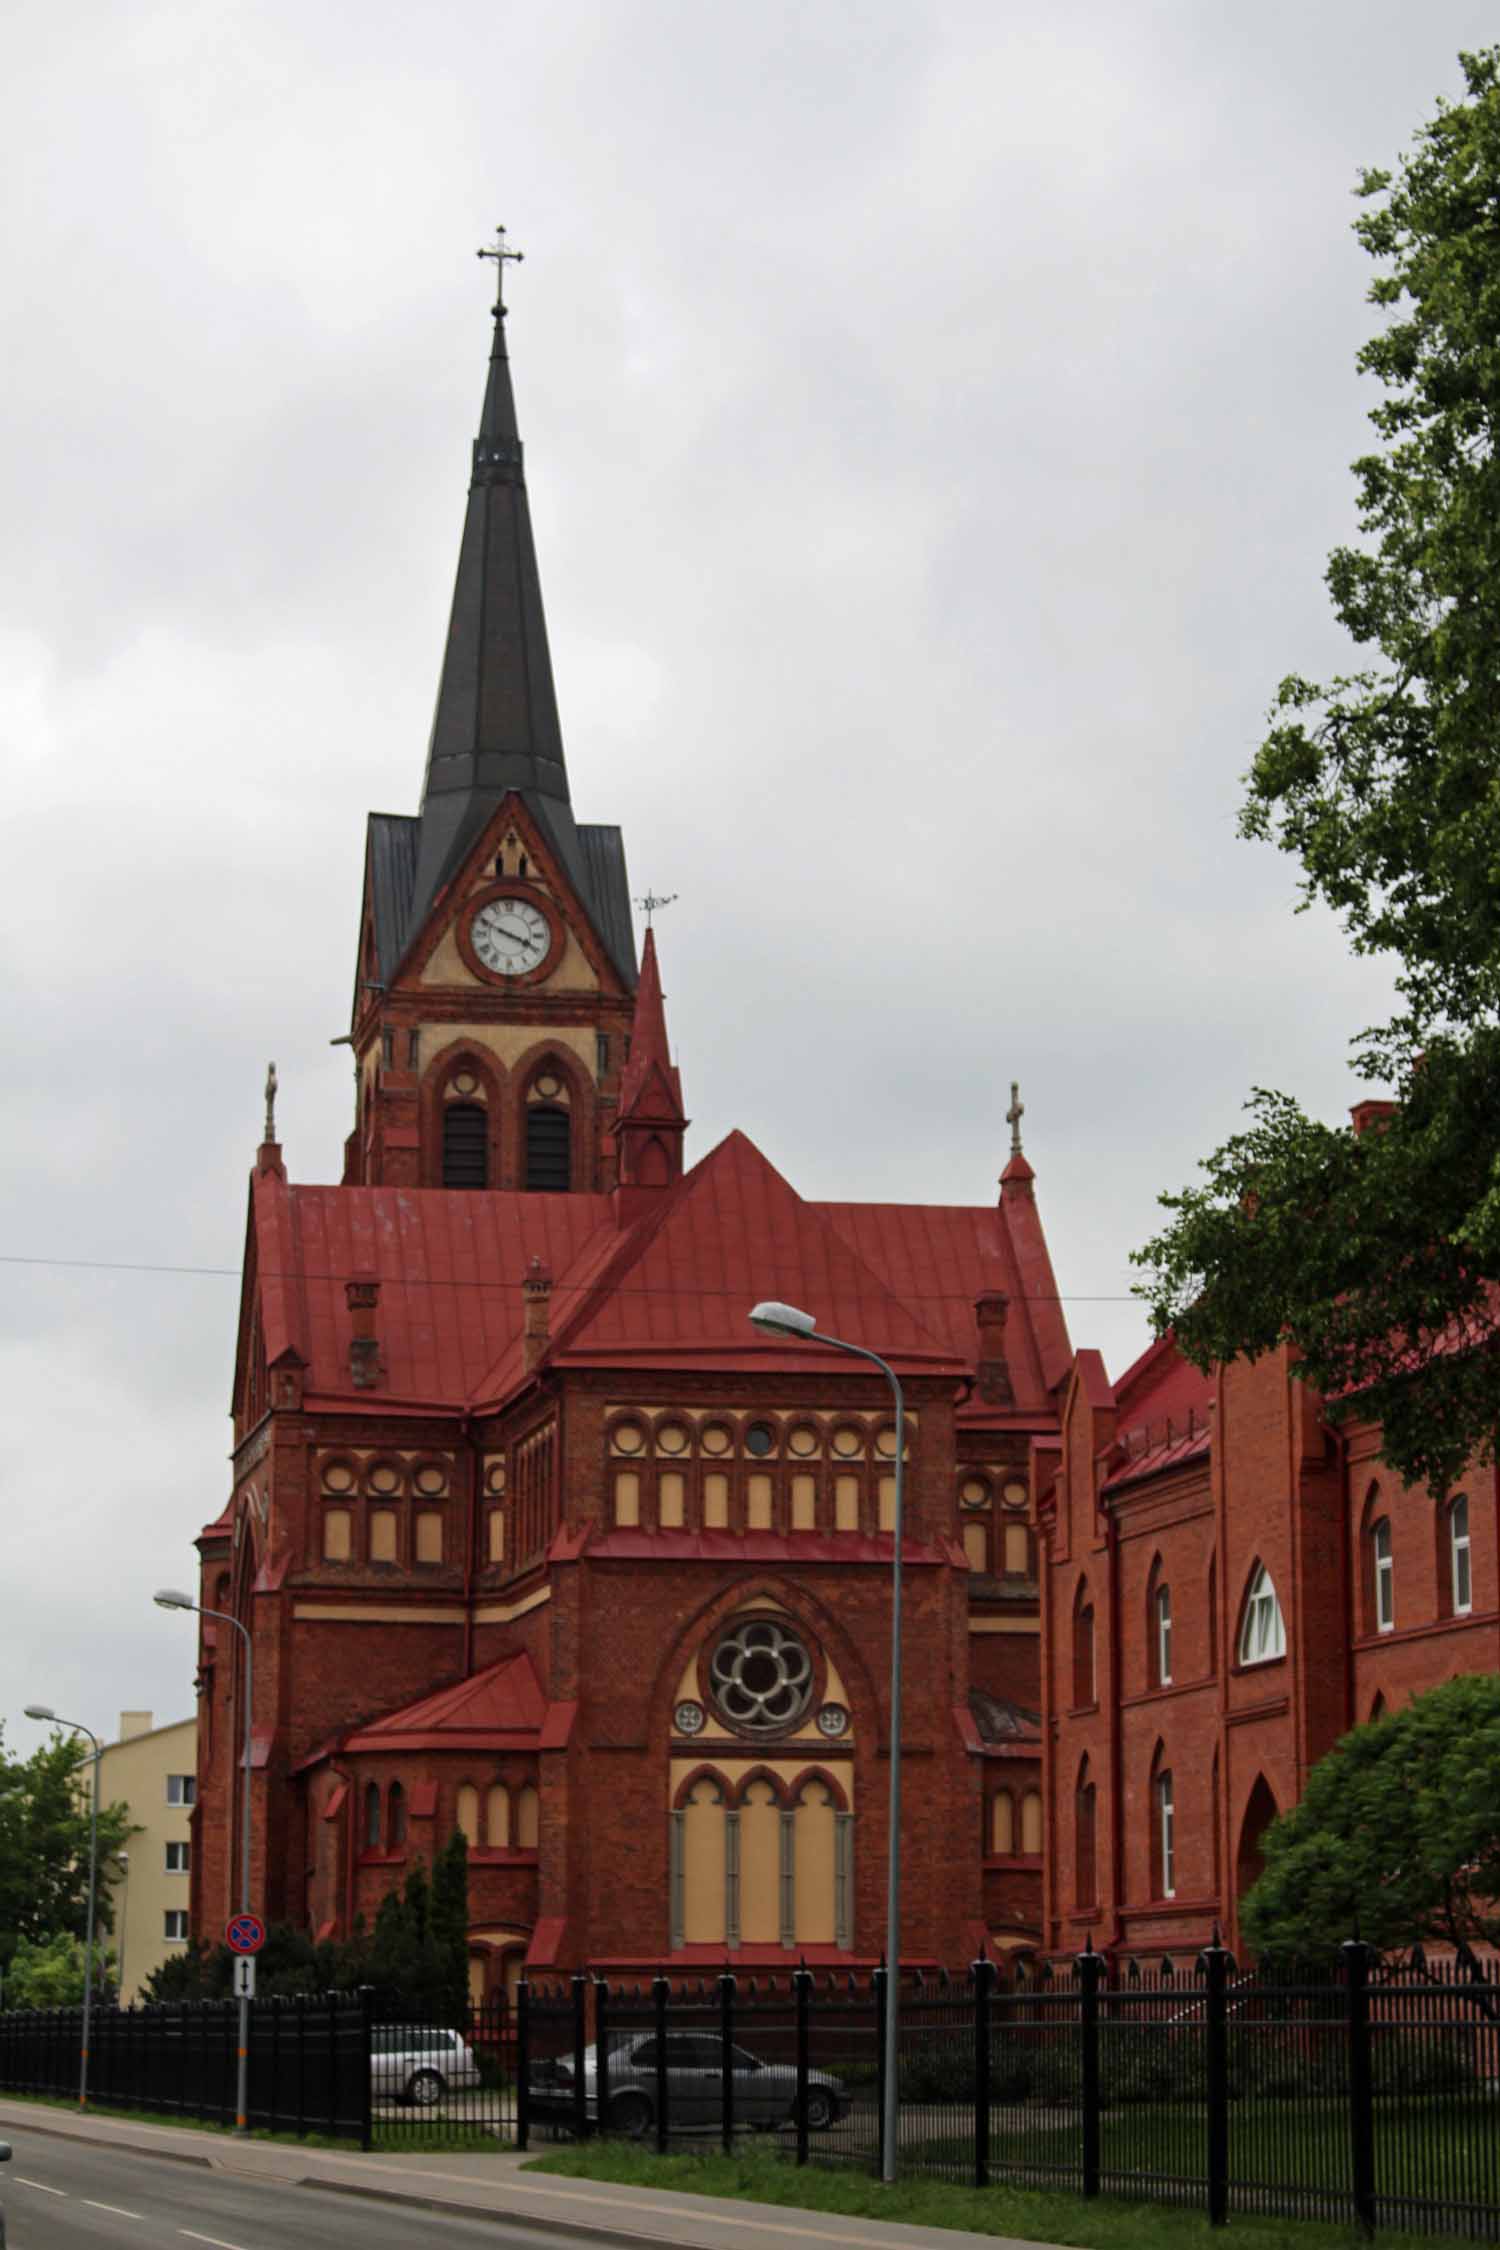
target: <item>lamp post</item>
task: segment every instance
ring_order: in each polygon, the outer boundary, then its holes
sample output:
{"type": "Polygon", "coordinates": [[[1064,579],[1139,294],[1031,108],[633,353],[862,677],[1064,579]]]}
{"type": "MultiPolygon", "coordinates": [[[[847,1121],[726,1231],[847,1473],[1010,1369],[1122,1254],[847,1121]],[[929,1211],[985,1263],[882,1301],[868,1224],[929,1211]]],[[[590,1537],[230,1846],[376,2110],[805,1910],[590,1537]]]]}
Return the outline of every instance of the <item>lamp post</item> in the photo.
{"type": "Polygon", "coordinates": [[[887,1965],[886,2014],[884,2029],[884,2092],[882,2180],[891,2185],[896,2179],[898,2103],[898,2023],[900,1988],[900,1878],[902,1635],[902,1550],[904,1511],[904,1391],[892,1366],[872,1350],[818,1332],[813,1315],[773,1300],[756,1304],[748,1318],[763,1333],[841,1352],[868,1362],[880,1370],[891,1388],[895,1411],[895,1490],[892,1573],[890,1695],[890,1754],[886,1961],[887,1965]]]}
{"type": "Polygon", "coordinates": [[[38,1704],[25,1706],[25,1715],[31,1719],[50,1723],[87,1737],[93,1746],[88,1895],[87,1899],[85,1969],[78,2100],[80,2108],[87,2107],[92,2004],[97,1882],[98,1826],[102,1745],[98,1737],[85,1725],[61,1718],[51,1707],[38,1704]]]}
{"type": "MultiPolygon", "coordinates": [[[[241,1854],[240,1912],[251,1913],[251,1796],[253,1704],[253,1653],[250,1632],[238,1618],[195,1602],[188,1594],[172,1589],[160,1589],[153,1597],[157,1606],[212,1617],[233,1627],[242,1636],[244,1664],[244,1715],[242,1763],[241,1854]]],[[[248,2133],[249,1999],[242,1991],[239,2001],[236,2132],[248,2133]]]]}
{"type": "Polygon", "coordinates": [[[114,1855],[115,1864],[122,1872],[122,1896],[117,1953],[117,1977],[118,1983],[117,2004],[123,2008],[125,2003],[126,1940],[128,1931],[128,1907],[129,1853],[123,1850],[114,1855]]]}

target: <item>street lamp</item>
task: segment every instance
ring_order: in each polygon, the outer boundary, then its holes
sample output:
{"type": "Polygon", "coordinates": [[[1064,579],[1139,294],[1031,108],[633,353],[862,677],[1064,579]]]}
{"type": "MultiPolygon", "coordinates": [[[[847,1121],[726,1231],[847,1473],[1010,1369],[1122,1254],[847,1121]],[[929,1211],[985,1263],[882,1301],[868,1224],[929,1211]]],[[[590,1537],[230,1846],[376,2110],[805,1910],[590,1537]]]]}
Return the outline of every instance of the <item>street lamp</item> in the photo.
{"type": "Polygon", "coordinates": [[[129,1853],[122,1850],[113,1855],[115,1864],[122,1872],[122,1897],[117,1952],[117,1975],[118,1989],[117,2004],[123,2008],[125,2001],[126,1942],[128,1927],[129,1853]]]}
{"type": "MultiPolygon", "coordinates": [[[[240,1634],[243,1644],[245,1685],[244,1690],[243,1762],[241,1832],[241,1913],[251,1913],[251,1794],[253,1703],[253,1656],[250,1632],[238,1618],[195,1602],[189,1594],[173,1589],[160,1589],[153,1598],[157,1606],[171,1610],[193,1612],[229,1624],[240,1634]]],[[[236,2132],[248,2133],[249,1999],[242,1990],[239,2001],[236,2132]]]]}
{"type": "Polygon", "coordinates": [[[900,1878],[902,1634],[902,1549],[904,1510],[904,1391],[892,1366],[872,1350],[819,1333],[813,1315],[778,1301],[758,1303],[748,1316],[752,1325],[767,1335],[825,1347],[864,1360],[882,1371],[891,1389],[895,1410],[895,1489],[892,1574],[890,1697],[890,1756],[886,1958],[887,1966],[882,2176],[885,2185],[895,2182],[898,2114],[897,2037],[900,1985],[900,1878]]]}
{"type": "Polygon", "coordinates": [[[98,1825],[102,1744],[90,1729],[80,1723],[60,1718],[52,1707],[37,1704],[25,1706],[25,1715],[34,1720],[49,1723],[86,1736],[93,1745],[88,1894],[87,1904],[85,1970],[78,2097],[80,2109],[87,2107],[92,2004],[97,1878],[98,1825]]]}

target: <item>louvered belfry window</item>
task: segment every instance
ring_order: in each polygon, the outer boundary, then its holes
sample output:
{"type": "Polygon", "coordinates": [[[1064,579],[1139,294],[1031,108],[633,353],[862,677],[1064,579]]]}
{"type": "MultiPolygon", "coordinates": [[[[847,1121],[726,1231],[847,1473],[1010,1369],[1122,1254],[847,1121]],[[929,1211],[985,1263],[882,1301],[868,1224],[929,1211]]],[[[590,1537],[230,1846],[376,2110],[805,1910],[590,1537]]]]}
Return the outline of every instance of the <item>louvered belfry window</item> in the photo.
{"type": "Polygon", "coordinates": [[[570,1116],[565,1109],[545,1104],[533,1104],[526,1111],[526,1187],[528,1191],[566,1192],[570,1185],[570,1116]]]}
{"type": "Polygon", "coordinates": [[[454,1102],[445,1107],[443,1115],[443,1184],[445,1188],[482,1189],[488,1185],[487,1113],[484,1107],[476,1103],[454,1102]]]}

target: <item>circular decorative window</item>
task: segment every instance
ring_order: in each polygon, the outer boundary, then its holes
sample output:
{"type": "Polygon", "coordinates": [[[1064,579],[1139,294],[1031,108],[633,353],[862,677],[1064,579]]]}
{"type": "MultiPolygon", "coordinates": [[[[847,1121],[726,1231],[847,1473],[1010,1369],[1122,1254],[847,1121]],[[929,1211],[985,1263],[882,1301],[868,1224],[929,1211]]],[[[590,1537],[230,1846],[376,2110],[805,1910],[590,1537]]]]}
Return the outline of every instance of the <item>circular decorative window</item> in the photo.
{"type": "Polygon", "coordinates": [[[487,1467],[485,1479],[487,1491],[493,1494],[503,1493],[506,1486],[506,1464],[502,1461],[493,1461],[487,1467]]]}
{"type": "Polygon", "coordinates": [[[333,1463],[324,1468],[322,1481],[325,1488],[332,1491],[345,1492],[352,1488],[354,1481],[354,1474],[346,1463],[333,1463]]]}
{"type": "Polygon", "coordinates": [[[719,1707],[726,1719],[740,1731],[762,1734],[783,1730],[801,1718],[810,1701],[814,1672],[808,1651],[798,1636],[773,1619],[757,1618],[744,1622],[718,1643],[711,1660],[710,1678],[719,1707]]]}
{"type": "Polygon", "coordinates": [[[473,1072],[465,1070],[456,1073],[450,1083],[453,1093],[465,1097],[470,1096],[477,1091],[478,1081],[473,1072]]]}
{"type": "Polygon", "coordinates": [[[787,1441],[790,1452],[798,1457],[809,1458],[817,1452],[819,1444],[819,1433],[812,1425],[799,1424],[790,1431],[787,1441]]]}
{"type": "Polygon", "coordinates": [[[669,1455],[677,1455],[686,1451],[688,1444],[688,1431],[682,1423],[673,1422],[658,1427],[656,1434],[657,1449],[669,1455]]]}
{"type": "Polygon", "coordinates": [[[383,1494],[393,1493],[399,1489],[400,1481],[399,1472],[391,1465],[383,1464],[371,1471],[369,1482],[372,1489],[383,1494]]]}
{"type": "Polygon", "coordinates": [[[627,1422],[617,1426],[612,1434],[612,1444],[617,1453],[636,1454],[643,1450],[644,1436],[639,1424],[627,1422]]]}
{"type": "Polygon", "coordinates": [[[705,1453],[715,1456],[722,1456],[730,1450],[732,1440],[730,1431],[723,1423],[710,1423],[703,1428],[700,1435],[700,1444],[705,1453]]]}
{"type": "Polygon", "coordinates": [[[562,1090],[562,1082],[555,1073],[545,1072],[534,1081],[536,1093],[546,1100],[554,1100],[562,1090]]]}
{"type": "Polygon", "coordinates": [[[885,1425],[877,1432],[876,1443],[878,1453],[887,1458],[893,1458],[896,1450],[896,1434],[894,1425],[885,1425]]]}
{"type": "Polygon", "coordinates": [[[852,1426],[844,1425],[835,1430],[832,1441],[834,1450],[838,1455],[847,1459],[861,1455],[864,1449],[864,1432],[852,1426]]]}
{"type": "Polygon", "coordinates": [[[841,1737],[849,1727],[849,1715],[845,1707],[837,1703],[824,1704],[818,1714],[817,1723],[820,1733],[829,1738],[841,1737]]]}
{"type": "Polygon", "coordinates": [[[1006,1505],[1013,1507],[1025,1507],[1028,1498],[1027,1489],[1023,1483],[1012,1481],[1005,1484],[1003,1491],[1003,1498],[1006,1505]]]}
{"type": "Polygon", "coordinates": [[[702,1705],[695,1700],[684,1700],[676,1705],[674,1713],[674,1724],[679,1734],[686,1736],[695,1736],[702,1730],[706,1722],[706,1714],[702,1705]]]}
{"type": "Polygon", "coordinates": [[[751,1455],[759,1458],[768,1456],[774,1450],[776,1441],[775,1433],[771,1425],[765,1422],[751,1423],[744,1433],[745,1450],[751,1455]]]}
{"type": "Polygon", "coordinates": [[[982,1478],[972,1477],[964,1480],[961,1486],[959,1495],[961,1504],[966,1508],[982,1508],[989,1503],[989,1487],[982,1478]]]}
{"type": "Polygon", "coordinates": [[[447,1480],[446,1473],[440,1465],[428,1464],[418,1470],[415,1481],[419,1491],[428,1496],[436,1496],[442,1494],[446,1489],[447,1480]]]}

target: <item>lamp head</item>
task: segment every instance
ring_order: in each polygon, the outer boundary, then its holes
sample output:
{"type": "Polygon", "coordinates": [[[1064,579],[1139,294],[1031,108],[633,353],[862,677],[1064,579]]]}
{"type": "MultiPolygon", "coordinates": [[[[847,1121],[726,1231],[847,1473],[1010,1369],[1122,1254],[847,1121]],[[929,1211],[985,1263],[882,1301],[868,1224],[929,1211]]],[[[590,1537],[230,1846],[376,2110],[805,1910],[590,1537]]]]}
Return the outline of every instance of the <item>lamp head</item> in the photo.
{"type": "Polygon", "coordinates": [[[756,1305],[749,1314],[750,1323],[765,1334],[803,1339],[812,1334],[816,1325],[814,1316],[797,1308],[775,1301],[764,1301],[756,1305]]]}
{"type": "Polygon", "coordinates": [[[55,1723],[57,1715],[52,1707],[39,1704],[25,1706],[25,1716],[33,1720],[55,1723]]]}
{"type": "Polygon", "coordinates": [[[166,1609],[190,1611],[195,1609],[197,1605],[190,1596],[182,1591],[167,1588],[158,1590],[153,1597],[155,1604],[166,1609]]]}

